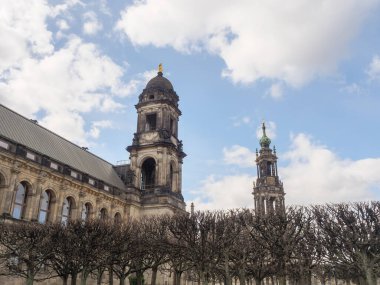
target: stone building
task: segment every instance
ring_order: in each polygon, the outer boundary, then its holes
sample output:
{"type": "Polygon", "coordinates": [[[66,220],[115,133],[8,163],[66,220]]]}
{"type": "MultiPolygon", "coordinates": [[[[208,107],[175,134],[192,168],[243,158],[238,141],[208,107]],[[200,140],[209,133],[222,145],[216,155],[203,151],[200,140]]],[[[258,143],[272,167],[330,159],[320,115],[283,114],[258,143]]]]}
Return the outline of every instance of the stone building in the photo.
{"type": "Polygon", "coordinates": [[[0,104],[0,213],[3,218],[42,222],[65,221],[69,219],[84,219],[95,218],[121,220],[144,215],[185,211],[185,205],[181,191],[182,162],[185,155],[182,148],[182,143],[178,137],[178,121],[181,113],[178,107],[179,98],[169,80],[163,77],[161,64],[157,76],[150,80],[141,94],[136,106],[138,117],[137,128],[131,145],[126,148],[130,154],[130,164],[114,165],[93,154],[86,149],[74,144],[51,131],[39,125],[37,121],[26,118],[0,104]]]}
{"type": "Polygon", "coordinates": [[[254,183],[253,191],[254,199],[254,205],[256,213],[260,215],[267,214],[275,211],[280,212],[285,212],[285,195],[282,182],[279,178],[278,174],[276,150],[273,146],[273,150],[270,148],[271,140],[266,134],[266,130],[265,123],[263,123],[262,128],[263,134],[260,140],[260,145],[261,147],[259,151],[256,150],[257,178],[256,183],[254,183]]]}

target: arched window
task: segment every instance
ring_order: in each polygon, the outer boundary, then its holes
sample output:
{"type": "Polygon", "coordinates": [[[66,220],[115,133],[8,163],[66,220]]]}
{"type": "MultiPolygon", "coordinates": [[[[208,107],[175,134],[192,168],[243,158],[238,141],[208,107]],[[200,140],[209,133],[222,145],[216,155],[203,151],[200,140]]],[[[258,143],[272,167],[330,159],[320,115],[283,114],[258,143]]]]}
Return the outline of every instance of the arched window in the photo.
{"type": "Polygon", "coordinates": [[[144,190],[149,189],[153,189],[155,185],[155,173],[156,163],[154,159],[152,158],[147,158],[142,165],[141,170],[141,189],[144,190]]]}
{"type": "Polygon", "coordinates": [[[62,211],[62,216],[61,220],[64,224],[65,223],[71,219],[72,212],[73,206],[73,199],[70,197],[68,197],[64,199],[62,211]]]}
{"type": "Polygon", "coordinates": [[[116,224],[120,224],[121,222],[121,214],[117,212],[114,217],[114,223],[116,224]]]}
{"type": "Polygon", "coordinates": [[[103,221],[107,219],[107,210],[104,208],[103,207],[100,211],[100,219],[103,220],[103,221]]]}
{"type": "Polygon", "coordinates": [[[51,214],[52,202],[52,198],[53,196],[52,191],[48,190],[47,190],[45,191],[44,191],[41,198],[39,212],[38,221],[43,224],[49,221],[51,214]]]}
{"type": "Polygon", "coordinates": [[[83,203],[81,215],[82,221],[88,221],[90,219],[91,211],[92,207],[90,203],[85,203],[84,205],[83,203]]]}
{"type": "Polygon", "coordinates": [[[28,187],[27,183],[24,181],[20,183],[19,183],[17,187],[15,200],[14,201],[14,205],[12,213],[12,217],[16,219],[23,219],[24,217],[27,203],[28,187]]]}

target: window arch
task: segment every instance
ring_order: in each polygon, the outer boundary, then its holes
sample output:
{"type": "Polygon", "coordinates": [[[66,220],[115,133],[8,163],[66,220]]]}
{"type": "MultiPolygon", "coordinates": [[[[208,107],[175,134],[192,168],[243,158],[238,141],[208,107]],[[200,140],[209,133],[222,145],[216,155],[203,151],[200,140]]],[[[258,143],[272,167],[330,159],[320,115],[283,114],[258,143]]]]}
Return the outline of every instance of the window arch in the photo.
{"type": "Polygon", "coordinates": [[[121,214],[118,212],[117,212],[114,217],[114,223],[116,224],[120,224],[121,222],[121,214]]]}
{"type": "Polygon", "coordinates": [[[105,220],[108,218],[108,213],[106,208],[102,208],[100,211],[100,219],[104,221],[105,220]]]}
{"type": "Polygon", "coordinates": [[[141,170],[141,189],[144,190],[149,189],[153,189],[155,185],[156,167],[156,163],[154,159],[150,157],[145,160],[142,165],[141,170]]]}
{"type": "Polygon", "coordinates": [[[12,214],[12,217],[16,219],[24,219],[26,210],[27,202],[29,191],[29,186],[27,182],[23,181],[18,184],[16,191],[12,214]]]}
{"type": "Polygon", "coordinates": [[[69,221],[72,217],[72,214],[74,206],[74,199],[71,197],[66,197],[63,202],[62,213],[61,218],[61,222],[65,223],[69,221]]]}
{"type": "Polygon", "coordinates": [[[39,210],[38,221],[43,224],[51,220],[52,209],[52,205],[54,196],[53,192],[49,189],[43,192],[41,197],[39,210]]]}
{"type": "Polygon", "coordinates": [[[84,204],[83,203],[81,215],[82,221],[88,221],[91,217],[92,205],[88,202],[84,204]]]}

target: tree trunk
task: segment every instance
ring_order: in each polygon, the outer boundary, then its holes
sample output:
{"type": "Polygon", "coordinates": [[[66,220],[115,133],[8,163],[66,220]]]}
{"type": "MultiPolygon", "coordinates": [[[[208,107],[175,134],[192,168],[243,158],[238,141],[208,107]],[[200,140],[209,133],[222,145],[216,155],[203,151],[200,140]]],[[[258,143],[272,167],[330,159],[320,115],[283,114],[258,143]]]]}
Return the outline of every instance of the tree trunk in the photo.
{"type": "Polygon", "coordinates": [[[181,278],[182,272],[180,271],[174,271],[174,284],[172,285],[181,285],[181,278]]]}
{"type": "Polygon", "coordinates": [[[153,268],[152,266],[152,274],[151,281],[151,285],[156,285],[156,281],[157,277],[158,266],[154,266],[153,268]]]}
{"type": "Polygon", "coordinates": [[[61,276],[62,281],[63,283],[61,284],[66,285],[68,284],[68,276],[61,276]]]}
{"type": "Polygon", "coordinates": [[[113,269],[111,265],[108,270],[109,275],[108,273],[109,281],[109,285],[113,285],[113,269]]]}
{"type": "Polygon", "coordinates": [[[240,268],[238,273],[239,281],[240,285],[245,285],[246,278],[245,274],[245,270],[244,268],[240,268]]]}
{"type": "Polygon", "coordinates": [[[262,279],[257,277],[255,277],[255,285],[262,285],[262,279]]]}
{"type": "Polygon", "coordinates": [[[105,272],[103,270],[99,270],[97,276],[97,285],[101,285],[102,283],[103,272],[105,272]]]}
{"type": "Polygon", "coordinates": [[[34,279],[33,277],[28,276],[26,280],[26,285],[33,285],[34,279]]]}
{"type": "Polygon", "coordinates": [[[34,279],[35,274],[32,272],[33,271],[29,269],[31,268],[28,268],[27,273],[26,285],[33,285],[34,279]]]}
{"type": "Polygon", "coordinates": [[[119,285],[125,285],[125,281],[126,277],[125,275],[121,275],[119,278],[119,285]]]}
{"type": "Polygon", "coordinates": [[[141,271],[137,271],[136,274],[137,281],[137,285],[143,285],[143,272],[141,271]]]}
{"type": "Polygon", "coordinates": [[[83,270],[81,277],[81,285],[86,285],[88,276],[90,274],[85,270],[83,270]]]}
{"type": "Polygon", "coordinates": [[[230,274],[228,258],[227,254],[225,254],[224,266],[225,276],[225,285],[232,285],[232,278],[230,274]]]}
{"type": "Polygon", "coordinates": [[[71,273],[71,285],[76,285],[77,281],[77,273],[73,273],[72,275],[71,273]]]}

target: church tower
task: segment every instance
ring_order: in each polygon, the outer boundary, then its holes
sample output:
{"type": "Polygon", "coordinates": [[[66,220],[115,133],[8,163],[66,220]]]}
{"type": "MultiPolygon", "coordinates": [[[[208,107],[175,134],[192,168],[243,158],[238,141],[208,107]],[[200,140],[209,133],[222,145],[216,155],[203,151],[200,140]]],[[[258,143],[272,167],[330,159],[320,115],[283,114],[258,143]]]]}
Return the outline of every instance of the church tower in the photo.
{"type": "Polygon", "coordinates": [[[259,153],[256,149],[257,178],[256,183],[254,183],[253,191],[256,214],[261,215],[269,214],[275,212],[285,212],[285,195],[282,182],[280,180],[278,175],[276,149],[273,146],[273,152],[270,147],[271,141],[269,137],[267,137],[265,123],[263,123],[262,128],[263,134],[260,140],[260,145],[261,147],[259,153]]]}
{"type": "Polygon", "coordinates": [[[178,107],[179,98],[169,80],[163,76],[163,70],[160,63],[157,76],[150,80],[141,94],[140,94],[138,103],[136,106],[138,116],[137,123],[137,129],[134,135],[132,144],[126,148],[130,153],[130,169],[134,176],[133,182],[134,188],[139,190],[141,194],[141,202],[145,209],[150,208],[153,210],[163,206],[172,205],[174,209],[184,209],[185,205],[181,192],[182,176],[182,166],[183,158],[187,155],[183,152],[182,141],[178,139],[179,134],[178,123],[181,112],[178,107]]]}

